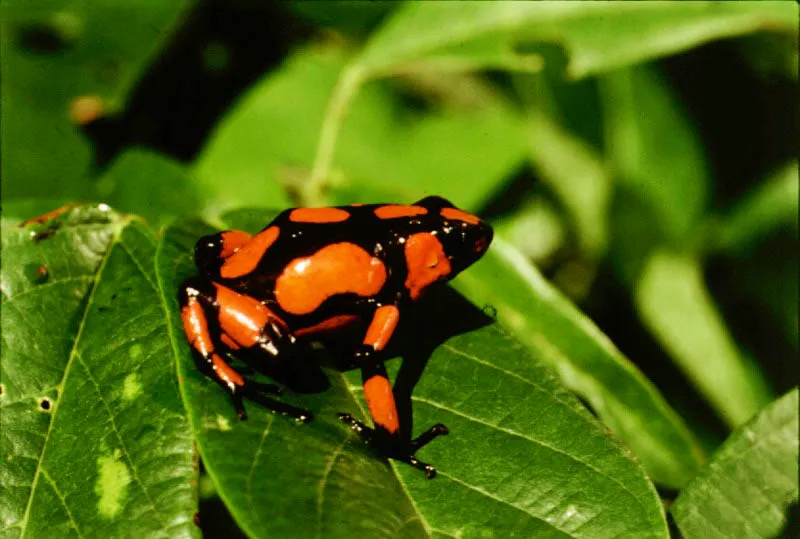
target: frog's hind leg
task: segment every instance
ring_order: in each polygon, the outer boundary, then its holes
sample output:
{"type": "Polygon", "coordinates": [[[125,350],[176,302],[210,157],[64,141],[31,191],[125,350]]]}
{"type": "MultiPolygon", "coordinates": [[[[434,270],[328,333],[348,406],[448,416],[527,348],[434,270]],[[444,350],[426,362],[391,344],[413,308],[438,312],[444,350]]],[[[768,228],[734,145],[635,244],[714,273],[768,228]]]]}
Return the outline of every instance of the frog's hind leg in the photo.
{"type": "Polygon", "coordinates": [[[281,341],[293,342],[284,336],[288,333],[279,321],[270,317],[270,312],[256,300],[236,293],[207,279],[196,277],[184,281],[179,294],[183,324],[198,368],[215,381],[231,394],[239,418],[246,419],[246,413],[242,402],[245,397],[274,411],[288,415],[305,422],[312,420],[310,412],[267,398],[264,394],[280,394],[280,387],[270,384],[262,384],[244,377],[232,368],[223,357],[223,350],[242,348],[261,348],[270,353],[278,350],[277,343],[281,341]]]}

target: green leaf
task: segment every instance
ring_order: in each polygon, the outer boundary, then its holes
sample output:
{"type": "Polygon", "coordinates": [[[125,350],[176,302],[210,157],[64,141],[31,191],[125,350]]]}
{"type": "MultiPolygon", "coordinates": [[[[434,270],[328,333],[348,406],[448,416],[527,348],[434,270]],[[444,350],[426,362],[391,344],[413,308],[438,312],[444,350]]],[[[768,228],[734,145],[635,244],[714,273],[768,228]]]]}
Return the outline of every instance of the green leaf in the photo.
{"type": "Polygon", "coordinates": [[[648,66],[609,74],[600,80],[604,103],[604,115],[606,126],[607,153],[611,158],[615,174],[622,188],[628,190],[653,212],[641,226],[651,229],[665,242],[678,247],[689,247],[696,236],[696,225],[705,208],[710,183],[703,146],[695,126],[682,109],[677,98],[655,69],[648,66]]]}
{"type": "Polygon", "coordinates": [[[414,316],[407,317],[410,334],[396,337],[405,354],[402,367],[396,359],[387,362],[392,376],[401,381],[397,390],[401,411],[412,397],[415,433],[439,421],[449,425],[452,434],[427,446],[418,456],[436,465],[440,475],[431,482],[409,465],[381,460],[336,418],[336,412],[348,412],[366,420],[360,372],[325,369],[330,386],[323,394],[287,394],[281,399],[312,410],[316,420],[302,426],[250,403],[248,421],[238,422],[229,397],[195,368],[181,329],[177,299],[179,281],[195,272],[190,255],[196,238],[212,230],[198,221],[185,221],[166,229],[157,257],[159,280],[169,309],[184,396],[205,465],[237,522],[252,537],[294,535],[397,537],[516,535],[527,537],[610,537],[615,536],[668,537],[661,507],[654,489],[632,458],[555,379],[548,369],[494,323],[448,289],[422,303],[414,316]]]}
{"type": "Polygon", "coordinates": [[[768,406],[750,421],[732,434],[698,476],[681,493],[670,510],[684,537],[722,538],[737,537],[776,537],[786,523],[786,512],[789,505],[798,501],[798,391],[796,388],[768,406]]]}
{"type": "Polygon", "coordinates": [[[2,238],[2,335],[0,441],[0,512],[2,537],[197,536],[192,517],[197,507],[192,437],[175,382],[175,370],[161,301],[154,287],[153,261],[156,247],[152,234],[139,223],[98,208],[81,207],[58,217],[59,227],[50,237],[34,242],[28,229],[4,227],[2,238]]]}
{"type": "Polygon", "coordinates": [[[705,2],[677,3],[621,2],[579,3],[495,2],[456,3],[423,3],[409,2],[399,9],[373,36],[354,63],[355,68],[366,78],[415,69],[468,69],[491,68],[528,69],[539,67],[539,63],[525,52],[525,48],[541,42],[561,44],[568,55],[567,75],[577,78],[680,52],[716,39],[746,34],[765,29],[790,33],[797,27],[797,11],[793,6],[777,2],[757,3],[727,3],[705,2]]]}
{"type": "Polygon", "coordinates": [[[155,226],[165,223],[171,217],[190,214],[196,211],[201,203],[201,195],[182,164],[174,161],[163,155],[147,150],[135,148],[124,152],[111,165],[104,175],[98,180],[95,192],[97,197],[120,211],[135,213],[143,217],[155,226]]]}
{"type": "Polygon", "coordinates": [[[0,19],[0,45],[3,86],[2,99],[2,159],[2,198],[45,194],[83,199],[91,192],[87,180],[92,162],[92,148],[80,130],[80,125],[95,117],[111,115],[121,109],[138,76],[166,41],[190,2],[183,0],[151,2],[92,2],[7,0],[3,5],[3,15],[0,19]],[[79,111],[82,102],[85,110],[79,111]]]}
{"type": "Polygon", "coordinates": [[[696,258],[666,250],[657,250],[646,262],[644,271],[634,293],[634,298],[642,320],[678,365],[712,404],[723,419],[731,426],[739,426],[772,400],[772,392],[757,365],[740,353],[705,286],[701,268],[696,258]]]}
{"type": "Polygon", "coordinates": [[[608,207],[610,203],[612,180],[601,155],[585,141],[563,125],[559,118],[558,109],[549,83],[543,75],[518,76],[518,90],[526,101],[527,137],[532,165],[542,180],[553,192],[564,207],[576,232],[580,247],[590,258],[600,256],[606,247],[608,232],[608,207]]]}
{"type": "Polygon", "coordinates": [[[559,374],[563,383],[588,401],[603,422],[632,449],[653,481],[672,488],[679,488],[695,475],[703,459],[700,449],[685,425],[654,387],[575,306],[549,285],[533,266],[513,248],[499,239],[495,239],[491,249],[477,265],[457,278],[455,286],[477,304],[496,310],[498,318],[534,355],[550,364],[559,374]]]}
{"type": "Polygon", "coordinates": [[[753,248],[762,238],[783,225],[793,226],[796,231],[798,224],[798,199],[800,192],[798,177],[798,162],[793,161],[770,176],[751,193],[745,196],[732,210],[719,225],[716,241],[711,242],[711,248],[732,251],[746,251],[753,248]]]}
{"type": "MultiPolygon", "coordinates": [[[[486,87],[475,82],[461,80],[450,88],[446,81],[411,81],[437,85],[438,98],[446,88],[446,105],[432,105],[430,113],[420,114],[406,106],[397,88],[384,84],[370,85],[358,96],[343,127],[335,157],[336,173],[325,181],[332,185],[332,202],[412,202],[430,192],[449,197],[460,207],[476,209],[523,160],[525,152],[521,120],[511,106],[486,87]]],[[[307,179],[311,168],[325,107],[344,64],[342,55],[308,48],[290,57],[279,71],[266,77],[246,94],[222,122],[199,157],[195,168],[203,191],[214,195],[220,209],[257,202],[272,207],[290,206],[282,183],[306,193],[309,189],[307,179]]],[[[314,199],[305,201],[320,204],[331,199],[314,199]]]]}

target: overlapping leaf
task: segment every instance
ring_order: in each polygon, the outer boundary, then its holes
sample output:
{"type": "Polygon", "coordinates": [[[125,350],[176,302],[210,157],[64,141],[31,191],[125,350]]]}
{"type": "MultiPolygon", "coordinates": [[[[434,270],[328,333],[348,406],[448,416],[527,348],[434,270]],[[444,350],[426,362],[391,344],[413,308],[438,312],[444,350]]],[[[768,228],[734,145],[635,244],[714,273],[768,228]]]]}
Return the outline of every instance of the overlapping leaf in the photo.
{"type": "Polygon", "coordinates": [[[456,294],[446,291],[422,305],[398,340],[405,359],[389,361],[393,377],[398,377],[401,411],[412,403],[415,433],[440,420],[451,428],[451,435],[435,441],[418,455],[436,465],[440,474],[433,482],[405,464],[383,461],[337,420],[335,412],[347,412],[366,418],[358,371],[325,370],[331,387],[321,394],[289,394],[283,400],[311,409],[317,419],[304,426],[250,404],[248,421],[238,422],[228,396],[195,369],[178,317],[177,290],[180,279],[195,273],[190,257],[195,239],[211,230],[200,222],[188,220],[167,229],[157,255],[158,276],[171,317],[182,388],[206,467],[240,526],[252,536],[290,535],[451,536],[477,537],[498,529],[524,536],[610,537],[614,536],[667,537],[656,492],[623,447],[611,437],[525,348],[456,294]]]}
{"type": "Polygon", "coordinates": [[[696,235],[705,206],[709,182],[706,160],[696,129],[676,102],[664,80],[653,69],[639,68],[609,75],[603,79],[606,116],[611,137],[610,148],[620,186],[615,212],[615,258],[623,278],[630,283],[635,301],[643,321],[683,371],[693,380],[722,417],[731,425],[741,424],[771,400],[771,393],[762,375],[754,365],[740,354],[703,282],[696,235]]]}
{"type": "Polygon", "coordinates": [[[523,69],[541,66],[525,55],[525,46],[540,42],[557,43],[564,47],[569,57],[567,72],[572,77],[586,76],[671,54],[717,39],[768,29],[791,33],[796,26],[796,10],[791,6],[775,2],[760,4],[697,2],[689,4],[651,3],[584,3],[477,2],[468,4],[443,3],[435,5],[409,3],[395,12],[385,25],[376,32],[353,65],[366,78],[412,69],[453,69],[500,68],[523,69]]]}
{"type": "Polygon", "coordinates": [[[709,464],[683,491],[669,510],[686,538],[775,537],[786,524],[786,511],[789,505],[798,501],[798,392],[796,388],[771,404],[733,434],[716,453],[709,464]]]}
{"type": "Polygon", "coordinates": [[[72,210],[58,219],[61,226],[39,242],[31,238],[29,229],[12,227],[3,229],[2,306],[2,336],[0,440],[0,513],[2,537],[131,536],[194,536],[197,532],[192,520],[197,507],[192,439],[178,391],[162,304],[154,286],[153,259],[156,245],[151,233],[139,222],[117,216],[106,209],[85,207],[72,210]]]}

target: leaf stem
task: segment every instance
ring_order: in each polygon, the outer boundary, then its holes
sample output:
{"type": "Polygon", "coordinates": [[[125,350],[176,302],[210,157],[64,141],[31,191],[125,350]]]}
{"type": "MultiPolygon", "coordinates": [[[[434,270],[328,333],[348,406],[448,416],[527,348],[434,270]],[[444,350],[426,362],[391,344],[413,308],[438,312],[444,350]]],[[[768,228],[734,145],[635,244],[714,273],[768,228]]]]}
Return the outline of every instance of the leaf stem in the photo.
{"type": "Polygon", "coordinates": [[[359,87],[363,81],[362,70],[352,65],[344,68],[340,75],[327,106],[321,127],[319,139],[311,175],[302,190],[301,196],[303,204],[311,206],[322,204],[323,200],[322,190],[329,176],[337,138],[350,104],[357,93],[359,87]]]}

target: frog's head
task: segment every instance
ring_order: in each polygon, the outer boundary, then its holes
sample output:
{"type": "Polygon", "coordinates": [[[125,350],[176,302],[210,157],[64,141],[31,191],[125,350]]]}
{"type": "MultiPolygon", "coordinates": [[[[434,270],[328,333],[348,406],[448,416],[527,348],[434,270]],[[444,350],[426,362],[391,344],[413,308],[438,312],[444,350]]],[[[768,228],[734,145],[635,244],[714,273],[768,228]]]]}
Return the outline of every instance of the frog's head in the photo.
{"type": "Polygon", "coordinates": [[[433,282],[449,280],[478,260],[487,250],[493,238],[492,227],[475,216],[457,208],[446,199],[436,196],[431,196],[418,201],[414,206],[425,208],[428,216],[424,220],[429,226],[430,231],[411,235],[407,240],[405,246],[405,254],[408,271],[406,283],[412,299],[416,299],[433,282]]]}

